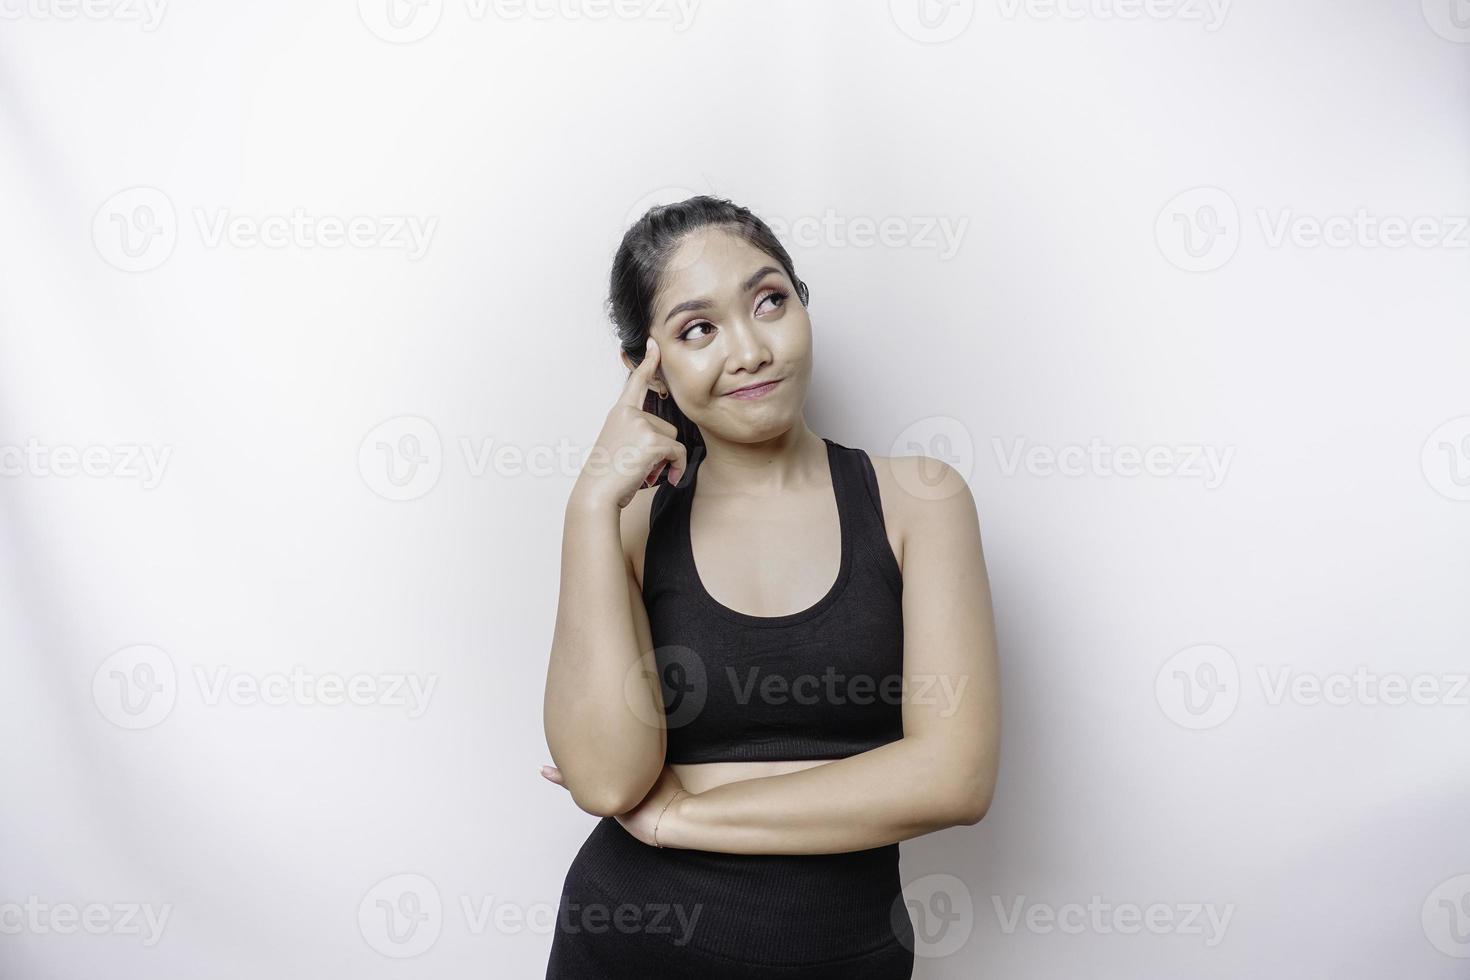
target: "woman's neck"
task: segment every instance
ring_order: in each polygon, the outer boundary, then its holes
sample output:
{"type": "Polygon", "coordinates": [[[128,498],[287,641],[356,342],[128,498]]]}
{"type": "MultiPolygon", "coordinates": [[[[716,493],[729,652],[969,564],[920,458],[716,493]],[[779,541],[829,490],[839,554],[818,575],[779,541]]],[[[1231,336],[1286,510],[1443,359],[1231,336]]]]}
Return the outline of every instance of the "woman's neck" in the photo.
{"type": "Polygon", "coordinates": [[[773,496],[826,482],[828,467],[826,443],[803,423],[776,437],[759,442],[741,443],[705,438],[705,454],[698,464],[698,479],[702,491],[718,494],[773,496]]]}

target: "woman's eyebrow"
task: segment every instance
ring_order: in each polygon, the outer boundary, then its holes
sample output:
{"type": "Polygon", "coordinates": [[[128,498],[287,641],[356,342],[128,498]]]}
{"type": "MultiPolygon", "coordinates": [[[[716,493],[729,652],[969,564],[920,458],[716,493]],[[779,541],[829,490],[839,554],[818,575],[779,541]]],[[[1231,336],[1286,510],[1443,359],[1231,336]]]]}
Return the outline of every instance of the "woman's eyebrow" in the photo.
{"type": "MultiPolygon", "coordinates": [[[[712,306],[713,302],[707,298],[700,298],[683,302],[673,307],[666,317],[665,323],[681,312],[706,309],[712,306]]],[[[742,285],[742,292],[750,292],[760,281],[766,275],[773,272],[781,272],[778,268],[768,265],[761,268],[749,277],[742,285]]]]}

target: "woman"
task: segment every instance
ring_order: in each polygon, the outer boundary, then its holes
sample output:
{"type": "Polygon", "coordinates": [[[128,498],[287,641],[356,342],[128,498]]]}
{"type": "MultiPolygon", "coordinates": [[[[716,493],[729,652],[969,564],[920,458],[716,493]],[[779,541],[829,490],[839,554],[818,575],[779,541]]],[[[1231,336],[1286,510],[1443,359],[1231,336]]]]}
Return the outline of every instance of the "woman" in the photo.
{"type": "Polygon", "coordinates": [[[982,819],[993,797],[999,746],[998,682],[988,584],[974,502],[962,478],[946,464],[922,457],[877,458],[812,433],[803,418],[814,353],[806,287],[770,229],[746,209],[704,195],[647,212],[625,235],[614,261],[609,304],[631,374],[569,498],[564,527],[561,590],[545,700],[545,729],[555,767],[542,768],[585,811],[602,817],[566,874],[547,978],[825,978],[895,980],[912,975],[914,936],[898,876],[898,841],[982,819]]]}

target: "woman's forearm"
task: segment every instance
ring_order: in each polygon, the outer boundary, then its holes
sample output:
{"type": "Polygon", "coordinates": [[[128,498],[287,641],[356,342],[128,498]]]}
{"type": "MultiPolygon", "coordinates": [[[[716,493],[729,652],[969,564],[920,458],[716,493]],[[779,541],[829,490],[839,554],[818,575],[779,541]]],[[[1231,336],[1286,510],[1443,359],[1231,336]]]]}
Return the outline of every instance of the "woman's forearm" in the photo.
{"type": "Polygon", "coordinates": [[[936,743],[908,737],[853,756],[799,771],[724,784],[701,793],[678,795],[661,818],[658,836],[662,846],[742,854],[808,854],[845,852],[882,846],[958,825],[976,823],[984,814],[986,795],[956,776],[957,768],[936,743]]]}
{"type": "Polygon", "coordinates": [[[629,574],[621,543],[620,510],[615,504],[584,500],[574,495],[567,505],[561,559],[561,585],[544,702],[545,733],[551,754],[578,806],[587,812],[605,816],[624,812],[637,804],[655,782],[664,764],[665,736],[655,680],[644,678],[636,664],[642,656],[633,610],[635,584],[629,574]]]}

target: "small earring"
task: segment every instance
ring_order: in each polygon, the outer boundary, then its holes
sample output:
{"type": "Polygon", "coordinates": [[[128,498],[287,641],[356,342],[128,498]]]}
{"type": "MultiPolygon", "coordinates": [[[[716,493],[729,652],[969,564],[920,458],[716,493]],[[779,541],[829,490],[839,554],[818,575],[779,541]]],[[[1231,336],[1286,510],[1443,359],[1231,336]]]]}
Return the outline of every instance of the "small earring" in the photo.
{"type": "Polygon", "coordinates": [[[659,390],[657,394],[660,400],[664,400],[668,398],[668,392],[665,390],[659,390]]]}

